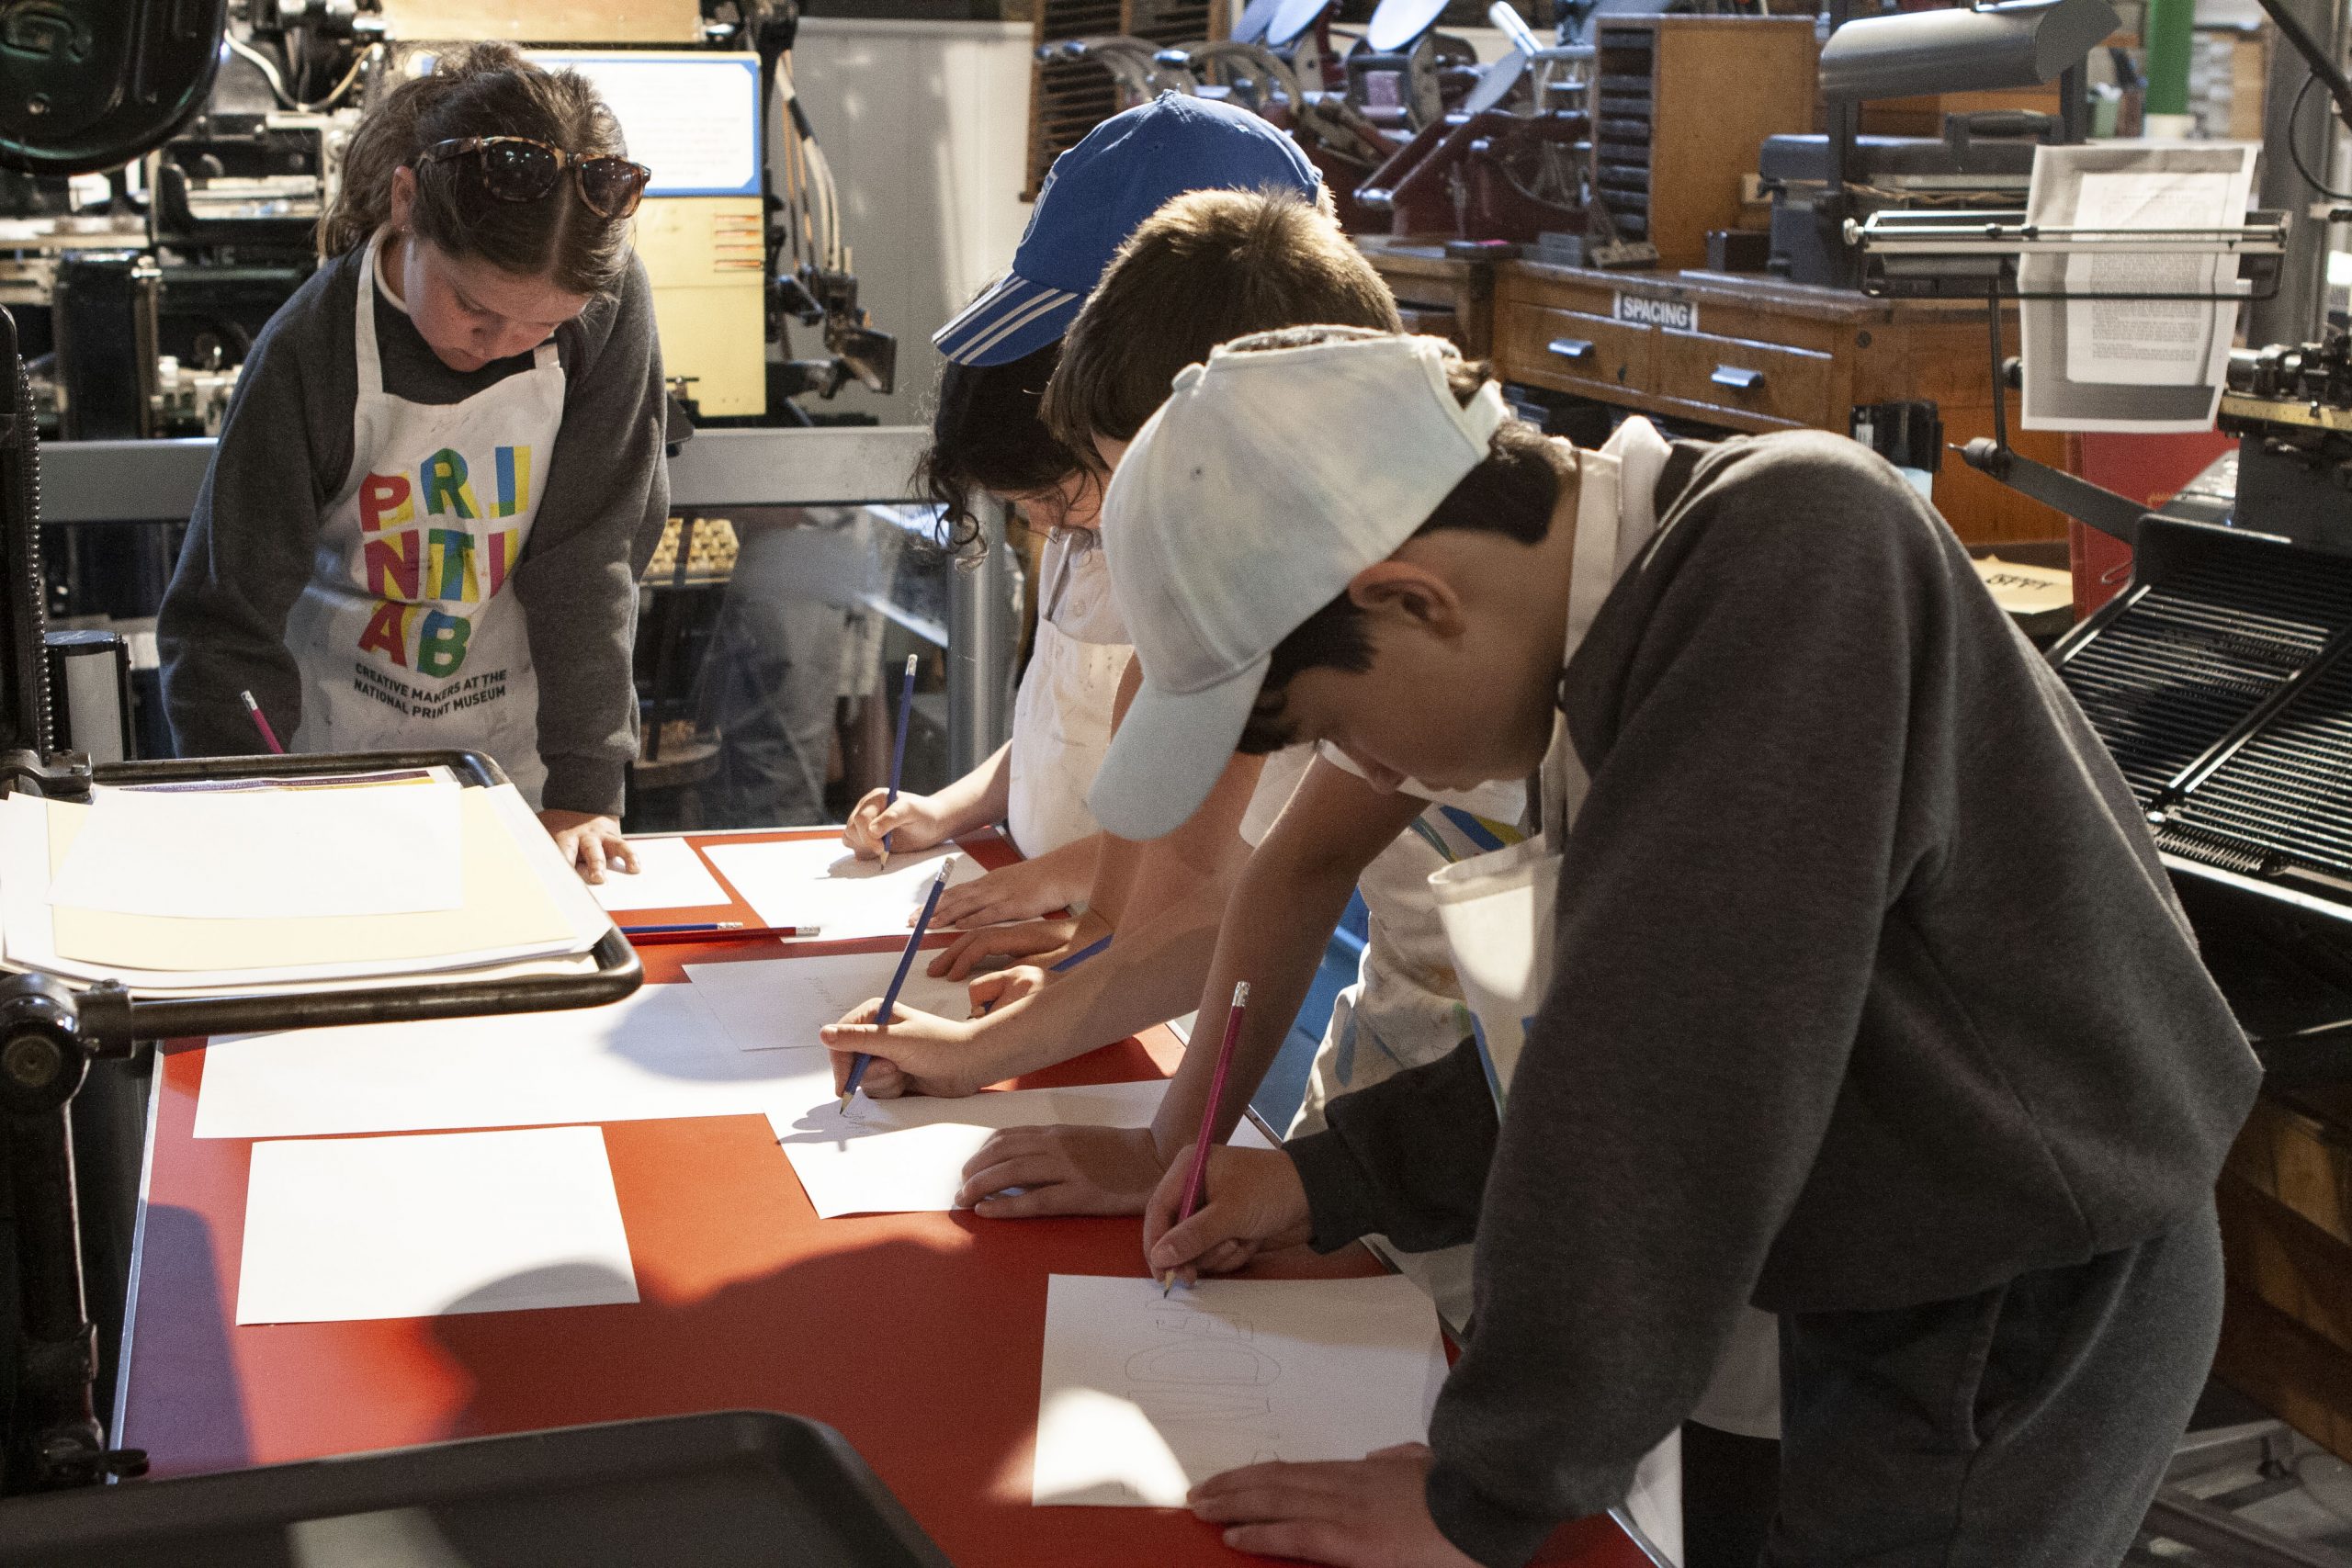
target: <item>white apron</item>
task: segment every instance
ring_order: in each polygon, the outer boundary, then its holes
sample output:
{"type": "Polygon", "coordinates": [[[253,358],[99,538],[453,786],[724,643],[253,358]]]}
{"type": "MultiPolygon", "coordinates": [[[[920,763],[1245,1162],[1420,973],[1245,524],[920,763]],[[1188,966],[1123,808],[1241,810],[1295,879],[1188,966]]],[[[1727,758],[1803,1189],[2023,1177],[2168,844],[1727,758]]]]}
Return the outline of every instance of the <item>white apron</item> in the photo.
{"type": "Polygon", "coordinates": [[[453,405],[415,404],[385,392],[374,319],[380,234],[371,241],[359,271],[356,312],[356,396],[350,475],[322,524],[312,577],[288,618],[286,641],[302,674],[302,718],[288,745],[304,752],[469,747],[492,755],[536,809],[546,774],[537,747],[537,682],[512,576],[532,526],[563,414],[566,379],[552,341],[535,351],[534,366],[453,405]]]}
{"type": "MultiPolygon", "coordinates": [[[[1555,716],[1554,735],[1540,777],[1537,834],[1521,843],[1442,868],[1430,877],[1500,1115],[1531,1021],[1549,990],[1561,844],[1590,783],[1567,737],[1564,716],[1555,716]]],[[[1599,453],[1582,453],[1577,525],[1564,665],[1574,656],[1617,580],[1650,546],[1656,531],[1654,489],[1671,449],[1645,420],[1628,420],[1599,453]]],[[[1777,1319],[1745,1306],[1722,1362],[1691,1418],[1704,1425],[1750,1437],[1780,1436],[1777,1319]]],[[[1625,1508],[1673,1559],[1680,1560],[1679,1445],[1673,1438],[1644,1461],[1625,1508]]]]}
{"type": "Polygon", "coordinates": [[[1006,825],[1023,856],[1035,858],[1099,831],[1086,800],[1109,743],[1116,689],[1132,650],[1125,643],[1097,535],[1090,529],[1054,529],[1042,553],[1035,644],[1015,696],[1006,825]]]}

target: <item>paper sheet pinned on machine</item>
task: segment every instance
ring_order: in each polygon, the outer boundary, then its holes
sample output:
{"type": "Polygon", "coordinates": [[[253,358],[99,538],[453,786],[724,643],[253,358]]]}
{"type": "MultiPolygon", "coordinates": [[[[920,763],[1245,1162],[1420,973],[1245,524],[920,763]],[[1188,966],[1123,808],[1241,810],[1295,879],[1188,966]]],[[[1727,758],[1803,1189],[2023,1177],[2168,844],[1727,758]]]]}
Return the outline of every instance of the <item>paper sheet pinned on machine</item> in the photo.
{"type": "Polygon", "coordinates": [[[1303,1461],[1353,1460],[1384,1447],[1426,1440],[1429,1416],[1446,1372],[1437,1317],[1428,1296],[1401,1275],[1351,1280],[1210,1280],[1166,1295],[1151,1279],[1054,1275],[1049,1280],[1033,1485],[1034,1504],[1181,1507],[1189,1486],[1237,1466],[1274,1460],[1303,1461]]]}
{"type": "MultiPolygon", "coordinates": [[[[1141,1129],[1150,1123],[1169,1086],[1165,1080],[989,1092],[955,1099],[911,1096],[878,1101],[859,1098],[843,1112],[826,1080],[826,1092],[799,1108],[771,1110],[771,1123],[820,1219],[859,1213],[952,1210],[965,1167],[996,1130],[1056,1123],[1141,1129]]],[[[1272,1146],[1246,1120],[1231,1140],[1238,1146],[1272,1146]]]]}
{"type": "Polygon", "coordinates": [[[814,926],[827,942],[888,937],[904,938],[943,860],[953,853],[956,863],[948,881],[952,887],[985,874],[970,857],[946,848],[894,856],[886,873],[876,860],[861,860],[836,838],[827,838],[716,846],[707,852],[712,864],[755,910],[763,924],[772,927],[814,926]]]}
{"type": "MultiPolygon", "coordinates": [[[[80,980],[119,979],[138,992],[216,992],[454,973],[586,953],[611,923],[560,857],[513,786],[456,788],[454,844],[462,897],[457,907],[392,913],[214,918],[130,913],[51,902],[51,890],[73,861],[100,807],[17,793],[0,799],[0,949],[12,964],[80,980]]],[[[190,790],[173,797],[222,802],[259,799],[253,792],[190,790]]],[[[389,841],[376,848],[395,867],[402,863],[402,845],[389,841]]],[[[447,845],[425,845],[428,859],[447,845]]],[[[346,793],[322,789],[321,799],[346,793]]]]}
{"type": "Polygon", "coordinates": [[[238,1293],[238,1324],[341,1321],[629,1303],[639,1299],[603,1134],[595,1126],[430,1135],[262,1142],[252,1150],[238,1293]]]}

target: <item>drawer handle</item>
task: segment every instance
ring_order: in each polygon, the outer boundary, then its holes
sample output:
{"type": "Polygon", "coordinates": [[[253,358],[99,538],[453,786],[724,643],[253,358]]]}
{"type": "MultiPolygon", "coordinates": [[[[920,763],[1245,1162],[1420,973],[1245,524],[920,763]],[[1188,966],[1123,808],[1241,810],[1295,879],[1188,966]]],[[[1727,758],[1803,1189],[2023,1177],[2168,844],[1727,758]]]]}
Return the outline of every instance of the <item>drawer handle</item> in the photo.
{"type": "Polygon", "coordinates": [[[1556,338],[1550,341],[1547,345],[1548,351],[1555,355],[1572,361],[1590,359],[1594,356],[1595,344],[1591,339],[1556,338]]]}
{"type": "Polygon", "coordinates": [[[1765,381],[1765,373],[1760,370],[1731,366],[1718,365],[1710,376],[1711,383],[1740,391],[1753,391],[1761,388],[1765,381]]]}

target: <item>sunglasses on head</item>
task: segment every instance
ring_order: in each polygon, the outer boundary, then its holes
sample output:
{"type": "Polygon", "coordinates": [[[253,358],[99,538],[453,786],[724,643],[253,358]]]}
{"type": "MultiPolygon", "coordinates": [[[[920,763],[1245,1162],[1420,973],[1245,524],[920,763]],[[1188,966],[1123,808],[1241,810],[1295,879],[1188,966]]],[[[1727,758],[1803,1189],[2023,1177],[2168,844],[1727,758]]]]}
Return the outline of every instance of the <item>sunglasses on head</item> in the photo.
{"type": "Polygon", "coordinates": [[[582,157],[548,143],[516,135],[455,138],[432,144],[416,157],[418,165],[460,158],[476,159],[483,189],[493,199],[514,202],[537,201],[551,193],[567,166],[571,170],[582,202],[594,213],[607,220],[626,219],[636,210],[651,173],[646,166],[614,155],[582,157]]]}

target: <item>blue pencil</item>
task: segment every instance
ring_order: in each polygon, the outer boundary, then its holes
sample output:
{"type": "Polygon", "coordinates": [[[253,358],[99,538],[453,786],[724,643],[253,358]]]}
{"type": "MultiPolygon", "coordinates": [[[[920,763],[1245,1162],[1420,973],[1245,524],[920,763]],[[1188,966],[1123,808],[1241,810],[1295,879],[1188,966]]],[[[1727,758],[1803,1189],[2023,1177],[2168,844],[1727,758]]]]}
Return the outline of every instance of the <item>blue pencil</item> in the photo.
{"type": "MultiPolygon", "coordinates": [[[[906,660],[896,725],[896,737],[886,806],[894,805],[899,792],[905,758],[910,710],[919,656],[910,653],[906,660]]],[[[887,871],[891,850],[891,834],[885,832],[879,857],[879,869],[887,871]]]]}
{"type": "Polygon", "coordinates": [[[1111,944],[1112,936],[1107,934],[1086,947],[1063,958],[1050,966],[1049,973],[1062,973],[1074,968],[1082,963],[1100,953],[1111,944]]]}
{"type": "MultiPolygon", "coordinates": [[[[926,897],[925,901],[893,977],[886,992],[875,1022],[885,1028],[892,1020],[894,1008],[956,859],[952,855],[944,860],[926,897]]],[[[873,1060],[869,1053],[854,1053],[850,1072],[840,1096],[840,1106],[845,1113],[873,1060]]]]}

